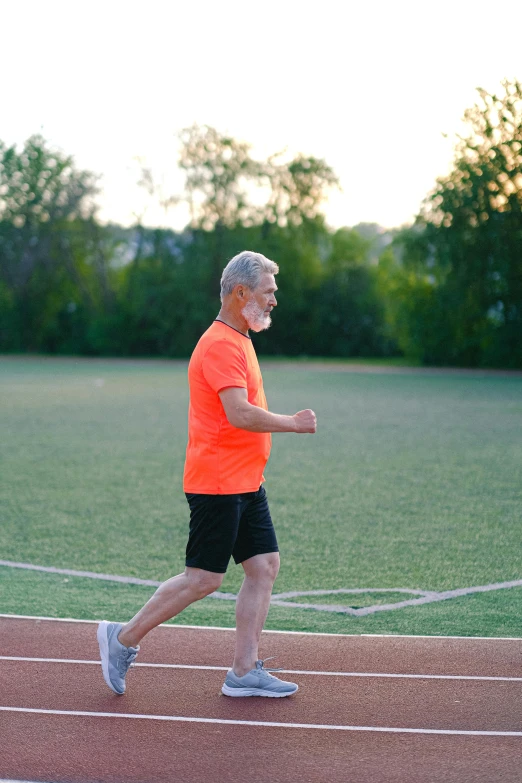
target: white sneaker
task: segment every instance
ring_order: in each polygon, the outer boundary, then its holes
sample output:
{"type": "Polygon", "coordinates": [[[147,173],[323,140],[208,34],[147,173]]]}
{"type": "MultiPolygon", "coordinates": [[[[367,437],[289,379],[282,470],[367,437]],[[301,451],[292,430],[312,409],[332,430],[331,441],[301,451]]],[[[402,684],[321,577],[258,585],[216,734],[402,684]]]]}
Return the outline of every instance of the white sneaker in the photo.
{"type": "Polygon", "coordinates": [[[122,695],[125,691],[125,677],[129,668],[135,659],[139,650],[139,646],[135,648],[125,646],[118,641],[118,635],[123,626],[121,623],[110,623],[102,620],[98,627],[97,636],[99,644],[103,676],[107,685],[118,695],[122,695]]]}
{"type": "Polygon", "coordinates": [[[237,676],[231,669],[227,674],[225,681],[222,687],[222,693],[228,696],[237,697],[255,696],[270,697],[283,697],[291,695],[298,690],[298,685],[294,683],[283,681],[272,675],[263,666],[264,662],[259,659],[256,663],[256,668],[241,677],[237,676]]]}

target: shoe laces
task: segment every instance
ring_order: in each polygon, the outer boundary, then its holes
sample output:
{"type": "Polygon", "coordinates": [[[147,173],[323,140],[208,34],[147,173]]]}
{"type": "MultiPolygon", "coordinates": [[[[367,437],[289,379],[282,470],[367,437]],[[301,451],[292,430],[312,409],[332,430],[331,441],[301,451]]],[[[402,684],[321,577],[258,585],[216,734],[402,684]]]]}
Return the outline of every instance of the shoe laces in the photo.
{"type": "Polygon", "coordinates": [[[129,649],[124,649],[121,653],[118,660],[118,668],[121,676],[124,677],[127,671],[132,665],[137,656],[137,651],[132,651],[129,649]]]}
{"type": "Polygon", "coordinates": [[[282,671],[282,668],[272,667],[265,667],[265,662],[270,660],[274,660],[277,656],[272,656],[265,659],[256,661],[256,671],[266,673],[266,675],[270,676],[268,673],[271,671],[282,671]]]}

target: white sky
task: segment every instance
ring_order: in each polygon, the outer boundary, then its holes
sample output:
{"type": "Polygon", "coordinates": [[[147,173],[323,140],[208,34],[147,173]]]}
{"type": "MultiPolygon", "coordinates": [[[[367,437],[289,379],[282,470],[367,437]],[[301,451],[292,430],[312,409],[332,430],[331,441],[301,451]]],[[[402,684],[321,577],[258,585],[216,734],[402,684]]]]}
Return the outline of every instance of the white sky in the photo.
{"type": "Polygon", "coordinates": [[[333,227],[367,221],[390,227],[410,221],[437,177],[449,169],[454,138],[465,108],[475,103],[475,87],[497,90],[503,77],[522,79],[522,47],[517,43],[522,25],[522,1],[504,0],[500,5],[482,0],[363,2],[288,0],[239,1],[117,0],[66,0],[0,0],[0,139],[9,144],[23,142],[29,135],[40,131],[51,144],[74,156],[78,166],[101,174],[100,218],[128,225],[141,213],[146,224],[182,227],[187,215],[175,210],[166,215],[136,184],[140,172],[135,157],[150,165],[169,193],[181,191],[182,177],[176,170],[176,131],[195,122],[211,125],[253,145],[253,154],[262,157],[283,148],[325,158],[339,176],[343,192],[332,196],[324,211],[333,227]]]}

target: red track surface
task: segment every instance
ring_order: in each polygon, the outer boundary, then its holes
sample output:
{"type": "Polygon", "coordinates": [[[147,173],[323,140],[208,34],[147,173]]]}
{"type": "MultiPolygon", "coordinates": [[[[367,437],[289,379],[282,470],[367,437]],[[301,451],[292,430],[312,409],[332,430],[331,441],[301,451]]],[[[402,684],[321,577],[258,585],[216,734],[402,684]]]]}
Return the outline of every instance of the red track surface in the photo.
{"type": "MultiPolygon", "coordinates": [[[[0,660],[0,707],[183,718],[174,722],[157,719],[68,715],[0,711],[0,778],[75,783],[131,781],[135,783],[244,783],[392,783],[518,783],[522,782],[522,681],[325,676],[321,672],[509,677],[522,677],[522,641],[508,640],[292,635],[264,633],[261,656],[277,655],[276,664],[289,669],[318,673],[282,675],[299,683],[300,691],[287,699],[230,699],[219,693],[225,671],[136,666],[129,675],[127,695],[117,698],[105,685],[98,664],[0,660]],[[518,732],[520,736],[473,736],[298,728],[289,724],[353,727],[518,732]],[[288,724],[280,727],[232,724],[219,721],[256,721],[288,724]],[[187,717],[218,722],[190,723],[187,717]]],[[[97,661],[96,625],[90,624],[0,618],[0,656],[97,661]]],[[[231,662],[234,632],[169,626],[156,629],[143,643],[138,662],[225,667],[231,662]]]]}

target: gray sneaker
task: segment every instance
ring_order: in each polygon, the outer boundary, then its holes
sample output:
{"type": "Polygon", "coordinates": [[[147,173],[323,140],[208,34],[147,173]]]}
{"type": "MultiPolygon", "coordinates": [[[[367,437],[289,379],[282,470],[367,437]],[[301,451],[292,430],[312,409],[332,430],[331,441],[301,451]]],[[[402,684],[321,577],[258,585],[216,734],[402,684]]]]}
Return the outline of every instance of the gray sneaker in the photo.
{"type": "Polygon", "coordinates": [[[288,696],[294,693],[298,690],[298,685],[294,683],[283,681],[270,674],[268,670],[264,668],[264,661],[258,660],[255,668],[242,677],[238,677],[232,670],[228,671],[225,681],[222,687],[222,693],[228,696],[237,697],[255,696],[268,697],[283,697],[288,696]]]}
{"type": "Polygon", "coordinates": [[[139,647],[126,647],[118,641],[118,635],[123,626],[121,623],[111,623],[103,620],[98,626],[97,635],[100,651],[103,676],[109,688],[119,695],[125,693],[125,677],[129,668],[137,656],[139,647]]]}

